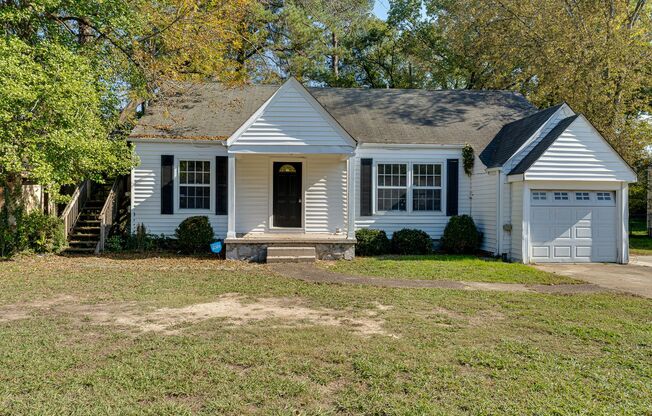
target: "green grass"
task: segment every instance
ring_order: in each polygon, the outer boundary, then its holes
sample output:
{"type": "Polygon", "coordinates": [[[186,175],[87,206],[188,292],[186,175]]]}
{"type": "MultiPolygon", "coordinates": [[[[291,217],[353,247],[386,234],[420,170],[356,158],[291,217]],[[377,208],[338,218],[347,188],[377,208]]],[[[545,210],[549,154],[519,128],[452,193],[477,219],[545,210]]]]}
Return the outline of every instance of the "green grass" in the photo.
{"type": "Polygon", "coordinates": [[[512,283],[553,284],[570,284],[582,282],[564,276],[542,271],[530,266],[516,263],[507,263],[497,260],[480,258],[473,256],[436,255],[427,255],[423,256],[395,256],[359,257],[352,261],[324,262],[320,266],[340,273],[388,278],[467,281],[512,283]]]}
{"type": "Polygon", "coordinates": [[[618,294],[552,295],[428,289],[394,289],[359,286],[312,284],[273,275],[264,267],[202,259],[121,259],[93,258],[66,259],[45,257],[0,264],[0,414],[307,414],[446,414],[608,414],[629,415],[650,414],[652,404],[652,301],[618,294]],[[216,318],[183,327],[180,334],[130,333],[113,326],[102,326],[55,309],[33,310],[29,318],[2,322],[8,311],[17,311],[23,302],[69,295],[71,303],[106,304],[125,302],[144,311],[158,307],[174,307],[210,301],[227,292],[252,297],[279,297],[297,299],[310,308],[332,308],[354,316],[364,316],[379,303],[388,307],[379,310],[384,328],[396,336],[360,336],[350,328],[268,321],[236,327],[216,318]]]}
{"type": "Polygon", "coordinates": [[[652,238],[647,236],[646,219],[634,218],[630,220],[630,253],[637,255],[652,255],[652,238]]]}

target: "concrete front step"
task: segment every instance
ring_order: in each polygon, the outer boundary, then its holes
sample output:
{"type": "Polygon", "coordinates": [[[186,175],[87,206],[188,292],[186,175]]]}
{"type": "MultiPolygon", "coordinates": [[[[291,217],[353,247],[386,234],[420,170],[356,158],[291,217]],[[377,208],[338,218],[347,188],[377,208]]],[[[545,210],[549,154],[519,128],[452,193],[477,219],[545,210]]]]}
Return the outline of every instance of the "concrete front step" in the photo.
{"type": "Polygon", "coordinates": [[[269,254],[267,258],[267,263],[310,263],[316,260],[314,256],[274,256],[270,257],[269,254]]]}
{"type": "Polygon", "coordinates": [[[284,246],[276,247],[272,246],[267,248],[267,262],[270,263],[295,262],[314,262],[316,258],[316,252],[314,247],[282,247],[284,246]]]}

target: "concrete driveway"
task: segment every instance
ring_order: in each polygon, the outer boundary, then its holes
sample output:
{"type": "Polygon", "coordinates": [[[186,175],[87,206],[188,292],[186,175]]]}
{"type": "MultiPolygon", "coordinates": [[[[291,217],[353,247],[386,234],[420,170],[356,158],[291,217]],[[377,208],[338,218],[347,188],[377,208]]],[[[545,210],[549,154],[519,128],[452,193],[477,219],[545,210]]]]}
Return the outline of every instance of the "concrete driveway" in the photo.
{"type": "Polygon", "coordinates": [[[585,264],[544,264],[536,265],[537,268],[549,272],[556,273],[578,279],[606,288],[633,294],[648,298],[652,298],[652,256],[642,256],[640,257],[632,257],[630,264],[626,265],[597,263],[585,264]]]}

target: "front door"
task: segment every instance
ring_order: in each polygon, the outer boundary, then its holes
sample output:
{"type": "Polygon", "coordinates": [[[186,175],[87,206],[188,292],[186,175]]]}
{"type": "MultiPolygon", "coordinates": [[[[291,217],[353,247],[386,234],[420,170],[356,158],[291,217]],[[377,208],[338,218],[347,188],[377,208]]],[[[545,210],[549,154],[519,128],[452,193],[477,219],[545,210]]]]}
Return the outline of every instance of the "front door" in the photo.
{"type": "Polygon", "coordinates": [[[302,162],[273,162],[273,227],[300,228],[302,225],[302,167],[302,162]]]}

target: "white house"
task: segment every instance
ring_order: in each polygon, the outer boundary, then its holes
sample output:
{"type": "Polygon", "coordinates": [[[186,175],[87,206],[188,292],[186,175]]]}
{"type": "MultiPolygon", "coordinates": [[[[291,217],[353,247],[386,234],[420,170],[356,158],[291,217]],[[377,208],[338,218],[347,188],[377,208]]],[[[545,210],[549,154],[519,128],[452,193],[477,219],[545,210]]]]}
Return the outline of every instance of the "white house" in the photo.
{"type": "Polygon", "coordinates": [[[470,214],[483,234],[483,250],[520,262],[628,262],[628,184],[637,180],[633,171],[581,114],[576,114],[566,103],[539,112],[519,94],[506,91],[450,91],[306,88],[292,78],[280,86],[258,85],[230,89],[216,83],[186,84],[178,94],[160,98],[150,106],[130,136],[141,164],[132,170],[131,203],[131,225],[144,224],[150,233],[172,235],[184,217],[206,214],[219,237],[225,238],[228,257],[264,260],[269,249],[282,257],[287,247],[314,250],[319,258],[352,258],[356,229],[368,227],[386,230],[389,235],[402,228],[419,228],[438,241],[451,215],[470,214]],[[476,153],[471,176],[464,172],[462,150],[468,143],[476,153]]]}

